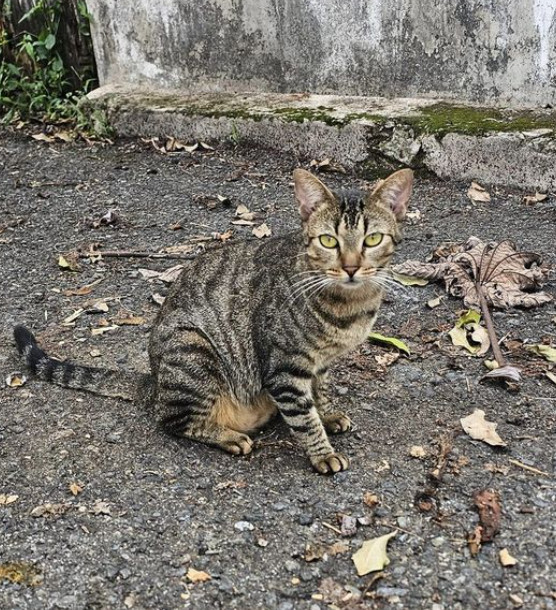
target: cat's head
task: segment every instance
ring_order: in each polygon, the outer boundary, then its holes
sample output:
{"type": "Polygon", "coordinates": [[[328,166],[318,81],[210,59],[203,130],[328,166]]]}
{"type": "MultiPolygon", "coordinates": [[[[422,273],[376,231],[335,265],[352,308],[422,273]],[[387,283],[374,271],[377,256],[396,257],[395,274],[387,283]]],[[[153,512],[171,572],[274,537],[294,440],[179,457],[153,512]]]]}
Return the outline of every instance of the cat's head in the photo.
{"type": "Polygon", "coordinates": [[[399,170],[378,183],[372,192],[350,191],[332,192],[314,175],[302,169],[296,169],[293,174],[295,196],[298,202],[311,268],[324,274],[332,283],[350,288],[356,288],[369,283],[380,284],[380,277],[391,258],[400,237],[399,223],[405,216],[413,182],[413,172],[408,169],[399,170]]]}

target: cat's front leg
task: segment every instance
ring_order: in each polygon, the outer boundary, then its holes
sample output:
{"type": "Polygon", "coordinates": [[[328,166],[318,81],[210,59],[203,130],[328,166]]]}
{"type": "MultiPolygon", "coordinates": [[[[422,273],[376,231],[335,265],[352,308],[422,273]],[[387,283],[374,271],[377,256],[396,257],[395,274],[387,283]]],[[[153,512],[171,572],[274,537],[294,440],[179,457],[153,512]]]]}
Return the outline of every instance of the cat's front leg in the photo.
{"type": "Polygon", "coordinates": [[[291,430],[294,437],[304,448],[315,470],[322,474],[333,474],[345,470],[349,467],[349,459],[339,452],[335,452],[329,441],[314,401],[312,389],[312,377],[282,371],[273,377],[267,385],[268,391],[277,404],[278,409],[291,430]]]}
{"type": "Polygon", "coordinates": [[[351,421],[348,415],[341,411],[336,409],[329,398],[329,380],[327,371],[315,375],[312,381],[312,389],[316,407],[327,432],[331,434],[338,434],[346,432],[351,429],[351,421]]]}

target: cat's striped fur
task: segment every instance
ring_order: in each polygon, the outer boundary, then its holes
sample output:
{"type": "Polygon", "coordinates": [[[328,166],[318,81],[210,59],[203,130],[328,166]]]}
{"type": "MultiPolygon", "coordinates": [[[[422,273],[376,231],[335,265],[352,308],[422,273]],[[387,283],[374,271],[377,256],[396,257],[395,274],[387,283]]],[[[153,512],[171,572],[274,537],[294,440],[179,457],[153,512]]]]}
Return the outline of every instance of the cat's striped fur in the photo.
{"type": "MultiPolygon", "coordinates": [[[[372,193],[348,192],[333,194],[315,176],[303,170],[294,171],[295,192],[303,224],[301,231],[259,242],[237,242],[203,254],[190,263],[173,286],[151,330],[149,350],[154,405],[159,420],[166,430],[176,435],[215,445],[234,454],[248,454],[253,447],[248,432],[262,426],[279,410],[319,473],[337,472],[348,467],[348,459],[333,449],[325,432],[345,432],[351,427],[348,416],[329,402],[326,391],[326,374],[333,362],[365,340],[374,323],[388,277],[385,271],[400,236],[398,222],[404,217],[413,179],[410,169],[397,172],[378,185],[372,193]],[[381,243],[370,247],[364,245],[365,236],[382,234],[381,243]],[[328,244],[336,242],[336,247],[324,247],[322,235],[328,244]]],[[[133,396],[133,383],[124,372],[106,371],[52,360],[38,347],[31,333],[19,326],[14,332],[19,351],[24,354],[32,371],[44,378],[66,386],[126,397],[133,396]]]]}

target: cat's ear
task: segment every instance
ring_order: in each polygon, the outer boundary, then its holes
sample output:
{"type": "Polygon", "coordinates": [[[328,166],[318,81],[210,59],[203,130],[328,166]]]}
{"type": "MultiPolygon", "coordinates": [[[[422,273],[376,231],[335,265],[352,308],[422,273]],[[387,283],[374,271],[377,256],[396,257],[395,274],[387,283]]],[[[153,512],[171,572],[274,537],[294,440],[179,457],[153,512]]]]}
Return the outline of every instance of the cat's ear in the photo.
{"type": "Polygon", "coordinates": [[[293,173],[295,197],[298,203],[301,217],[304,222],[308,220],[311,214],[319,207],[328,201],[334,201],[334,197],[330,191],[321,181],[308,171],[301,169],[296,169],[293,173]]]}
{"type": "Polygon", "coordinates": [[[413,171],[409,169],[402,169],[392,174],[387,178],[379,182],[369,196],[369,201],[378,202],[391,210],[399,222],[404,219],[407,211],[409,199],[412,191],[413,179],[413,171]]]}

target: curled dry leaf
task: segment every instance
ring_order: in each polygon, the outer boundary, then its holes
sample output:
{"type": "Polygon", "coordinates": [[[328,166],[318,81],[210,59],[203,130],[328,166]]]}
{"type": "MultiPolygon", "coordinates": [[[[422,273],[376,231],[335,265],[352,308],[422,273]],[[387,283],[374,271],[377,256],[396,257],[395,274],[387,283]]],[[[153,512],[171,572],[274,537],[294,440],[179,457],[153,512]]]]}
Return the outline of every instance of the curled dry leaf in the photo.
{"type": "Polygon", "coordinates": [[[363,496],[363,501],[368,507],[373,508],[378,505],[380,501],[377,495],[370,492],[365,492],[363,496]]]}
{"type": "Polygon", "coordinates": [[[163,282],[167,283],[171,283],[175,281],[180,274],[185,265],[178,264],[162,272],[159,272],[148,269],[141,268],[138,270],[142,277],[146,279],[157,279],[163,282]]]}
{"type": "Polygon", "coordinates": [[[461,424],[465,432],[473,439],[483,441],[493,446],[505,446],[507,445],[496,432],[497,425],[498,424],[486,421],[484,410],[477,409],[470,415],[460,419],[461,424]]]}
{"type": "Polygon", "coordinates": [[[516,565],[518,562],[518,560],[511,556],[511,555],[505,547],[504,549],[500,550],[499,555],[500,562],[503,567],[510,567],[516,565]]]}
{"type": "Polygon", "coordinates": [[[487,362],[492,363],[492,362],[496,363],[496,367],[494,367],[487,373],[481,377],[481,380],[494,378],[503,379],[507,381],[513,382],[517,383],[521,381],[521,372],[516,367],[509,365],[504,365],[503,367],[499,367],[497,361],[484,361],[487,362]]]}
{"type": "Polygon", "coordinates": [[[484,187],[473,181],[466,194],[473,203],[478,202],[490,202],[491,198],[489,194],[484,187]]]}
{"type": "Polygon", "coordinates": [[[362,576],[371,572],[381,570],[390,563],[389,559],[386,552],[388,541],[398,533],[394,531],[390,533],[364,542],[359,550],[351,556],[357,570],[358,575],[362,576]]]}
{"type": "Polygon", "coordinates": [[[448,294],[462,298],[466,307],[479,307],[479,299],[475,285],[479,283],[487,302],[497,308],[521,307],[528,308],[542,305],[552,301],[553,297],[545,292],[538,292],[543,282],[548,280],[550,269],[541,265],[541,258],[537,253],[519,252],[511,241],[495,242],[486,243],[475,237],[471,237],[465,242],[460,244],[444,245],[434,252],[429,263],[412,260],[393,267],[394,272],[434,281],[444,280],[448,294]]]}

